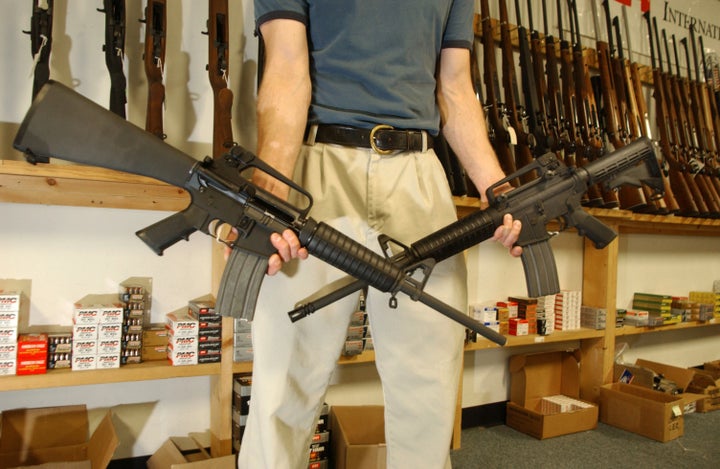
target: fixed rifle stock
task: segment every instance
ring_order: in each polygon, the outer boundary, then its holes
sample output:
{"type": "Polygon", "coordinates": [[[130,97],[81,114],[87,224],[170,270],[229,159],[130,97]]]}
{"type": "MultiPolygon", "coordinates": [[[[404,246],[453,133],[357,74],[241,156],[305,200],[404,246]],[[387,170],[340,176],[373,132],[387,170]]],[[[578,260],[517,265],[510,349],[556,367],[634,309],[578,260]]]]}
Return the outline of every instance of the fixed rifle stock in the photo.
{"type": "Polygon", "coordinates": [[[148,0],[145,10],[145,18],[140,21],[145,23],[144,68],[148,83],[148,96],[146,120],[146,130],[163,140],[167,137],[164,132],[163,117],[165,98],[165,87],[163,82],[166,42],[166,0],[148,0]]]}
{"type": "Polygon", "coordinates": [[[391,294],[390,305],[397,304],[396,295],[401,292],[497,343],[504,345],[506,338],[423,291],[424,284],[412,275],[417,271],[424,272],[426,281],[434,265],[428,261],[403,269],[387,258],[360,244],[324,223],[315,221],[307,216],[312,204],[311,195],[250,152],[237,145],[221,159],[208,158],[198,161],[66,87],[51,80],[40,92],[22,122],[13,144],[16,149],[26,154],[29,161],[52,157],[154,178],[184,189],[190,194],[191,202],[187,208],[136,233],[157,255],[197,231],[216,237],[217,230],[227,225],[238,231],[237,240],[224,240],[233,249],[222,278],[216,306],[220,314],[252,321],[258,290],[265,275],[268,257],[276,251],[269,240],[271,233],[292,229],[310,254],[379,290],[391,294]],[[302,207],[297,207],[256,186],[241,174],[247,170],[262,171],[289,187],[308,202],[302,207]]]}

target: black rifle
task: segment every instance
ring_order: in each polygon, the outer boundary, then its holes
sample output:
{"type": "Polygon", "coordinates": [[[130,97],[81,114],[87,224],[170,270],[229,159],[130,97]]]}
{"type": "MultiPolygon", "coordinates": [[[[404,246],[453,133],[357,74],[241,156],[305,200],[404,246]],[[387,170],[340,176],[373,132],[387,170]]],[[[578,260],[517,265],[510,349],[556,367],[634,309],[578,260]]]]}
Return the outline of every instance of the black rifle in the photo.
{"type": "Polygon", "coordinates": [[[102,48],[104,52],[106,65],[111,79],[111,86],[109,102],[109,109],[122,118],[126,118],[126,80],[123,67],[125,43],[125,0],[104,0],[102,9],[97,10],[105,14],[105,42],[102,48]]]}
{"type": "Polygon", "coordinates": [[[31,36],[31,52],[34,59],[34,71],[33,88],[32,97],[34,98],[42,87],[49,79],[50,70],[49,65],[49,61],[52,45],[53,0],[33,0],[33,6],[30,31],[22,31],[31,36]]]}
{"type": "Polygon", "coordinates": [[[383,257],[323,223],[306,216],[313,202],[311,195],[238,145],[220,161],[209,157],[199,162],[64,86],[50,81],[41,91],[23,121],[14,142],[14,148],[24,152],[32,162],[39,156],[53,157],[151,177],[185,189],[191,196],[191,203],[186,209],[138,232],[138,236],[157,254],[198,230],[208,234],[215,231],[218,222],[236,227],[239,235],[222,278],[217,307],[221,314],[252,319],[256,297],[267,268],[267,259],[275,250],[269,242],[270,233],[292,229],[311,254],[357,278],[357,283],[391,293],[391,306],[397,305],[396,293],[402,292],[499,344],[504,344],[505,338],[424,292],[423,288],[434,264],[491,237],[505,213],[511,213],[525,224],[518,243],[524,247],[523,263],[531,296],[554,293],[559,289],[546,223],[554,219],[562,220],[564,226],[573,226],[601,249],[615,238],[616,233],[583,210],[579,201],[589,185],[600,183],[613,187],[627,183],[639,185],[645,183],[661,192],[662,184],[652,142],[642,139],[579,169],[564,167],[551,152],[536,159],[531,169],[540,175],[530,183],[498,196],[493,195],[495,189],[517,175],[510,175],[487,190],[490,208],[474,213],[428,236],[393,258],[383,257]],[[240,173],[247,168],[266,172],[305,196],[308,204],[303,208],[295,207],[255,186],[240,173]],[[101,132],[87,132],[88,122],[101,132]],[[424,279],[413,278],[418,271],[425,274],[424,279]]]}

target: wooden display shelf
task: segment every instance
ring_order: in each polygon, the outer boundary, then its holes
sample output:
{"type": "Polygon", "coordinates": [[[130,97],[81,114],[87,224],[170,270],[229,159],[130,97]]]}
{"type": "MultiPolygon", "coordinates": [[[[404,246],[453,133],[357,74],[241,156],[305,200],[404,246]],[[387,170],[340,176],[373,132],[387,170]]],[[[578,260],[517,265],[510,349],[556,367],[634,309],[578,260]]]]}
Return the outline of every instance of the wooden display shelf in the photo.
{"type": "Polygon", "coordinates": [[[149,178],[107,169],[73,164],[44,164],[32,165],[23,161],[0,160],[0,202],[111,208],[142,209],[153,210],[176,211],[184,209],[190,202],[189,195],[183,189],[149,178]]]}
{"type": "Polygon", "coordinates": [[[617,337],[659,332],[663,332],[683,330],[715,326],[720,325],[720,319],[716,318],[706,322],[694,321],[683,322],[669,325],[649,327],[647,326],[641,326],[637,327],[633,326],[623,326],[615,329],[615,336],[617,337]]]}
{"type": "MultiPolygon", "coordinates": [[[[507,342],[503,348],[543,344],[557,343],[602,337],[605,333],[605,330],[596,330],[584,329],[565,331],[557,331],[545,336],[535,334],[523,336],[507,336],[507,342]]],[[[475,351],[493,348],[499,348],[500,346],[484,338],[479,338],[477,342],[471,342],[465,345],[465,351],[475,351]]]]}

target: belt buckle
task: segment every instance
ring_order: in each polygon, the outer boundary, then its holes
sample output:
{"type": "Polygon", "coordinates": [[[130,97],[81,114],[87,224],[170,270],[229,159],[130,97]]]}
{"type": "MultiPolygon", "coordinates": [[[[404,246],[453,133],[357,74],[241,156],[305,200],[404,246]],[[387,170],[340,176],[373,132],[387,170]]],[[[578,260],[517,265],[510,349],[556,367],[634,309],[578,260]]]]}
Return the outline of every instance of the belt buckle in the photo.
{"type": "Polygon", "coordinates": [[[387,155],[393,152],[392,148],[391,150],[380,149],[376,144],[374,139],[376,131],[385,129],[388,130],[392,130],[393,128],[392,126],[384,124],[379,124],[374,127],[370,132],[369,139],[372,150],[381,155],[387,155]]]}

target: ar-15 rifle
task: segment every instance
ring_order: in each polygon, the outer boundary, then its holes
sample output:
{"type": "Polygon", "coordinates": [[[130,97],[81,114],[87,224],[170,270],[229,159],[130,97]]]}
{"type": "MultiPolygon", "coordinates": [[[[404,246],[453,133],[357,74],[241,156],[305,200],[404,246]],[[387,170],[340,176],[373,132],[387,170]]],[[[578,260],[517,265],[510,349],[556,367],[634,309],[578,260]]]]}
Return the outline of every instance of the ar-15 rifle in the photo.
{"type": "Polygon", "coordinates": [[[228,6],[228,0],[209,0],[209,18],[207,22],[207,31],[209,48],[207,69],[210,83],[213,91],[214,101],[213,128],[213,148],[212,157],[217,158],[221,157],[235,145],[232,132],[231,115],[233,100],[233,93],[228,87],[229,49],[228,6]]]}
{"type": "MultiPolygon", "coordinates": [[[[488,123],[488,131],[491,142],[504,173],[509,174],[516,172],[516,164],[510,145],[514,140],[506,124],[507,109],[500,100],[500,87],[498,79],[494,36],[488,0],[481,0],[481,25],[483,52],[483,79],[486,89],[485,104],[484,108],[488,123]]],[[[519,181],[515,180],[510,183],[517,188],[519,181]]]]}
{"type": "Polygon", "coordinates": [[[217,310],[222,314],[252,319],[257,293],[267,268],[267,258],[275,251],[269,241],[270,233],[292,229],[311,254],[357,278],[358,282],[392,294],[391,307],[399,291],[502,345],[506,339],[424,292],[423,288],[435,259],[444,259],[491,237],[505,213],[511,213],[524,224],[520,240],[524,248],[523,264],[529,274],[530,295],[549,294],[558,288],[555,268],[545,224],[556,217],[593,241],[597,247],[604,247],[616,237],[615,232],[581,209],[580,198],[590,184],[603,183],[613,187],[626,183],[645,183],[662,191],[657,162],[651,142],[643,139],[580,169],[566,168],[551,152],[538,159],[529,170],[536,170],[541,175],[531,183],[498,196],[493,195],[495,189],[517,175],[511,175],[488,189],[489,209],[473,214],[434,233],[399,256],[388,259],[368,249],[325,224],[306,217],[313,202],[309,194],[240,146],[234,146],[222,161],[208,157],[201,162],[175,149],[62,85],[50,81],[41,91],[23,121],[14,142],[14,148],[24,152],[32,162],[39,156],[52,157],[151,177],[187,189],[192,202],[186,209],[136,233],[157,254],[198,230],[210,235],[220,223],[233,226],[239,231],[218,292],[217,310]],[[296,207],[267,193],[242,176],[241,171],[251,168],[266,172],[306,197],[307,205],[303,208],[296,207]],[[425,273],[424,281],[412,277],[418,270],[425,273]],[[87,122],[102,131],[87,133],[87,122]]]}
{"type": "Polygon", "coordinates": [[[30,35],[31,39],[31,52],[34,60],[32,97],[34,98],[42,87],[49,79],[50,70],[49,65],[49,61],[52,45],[53,0],[34,0],[31,21],[31,30],[22,32],[30,35]]]}
{"type": "Polygon", "coordinates": [[[109,109],[122,118],[126,118],[126,79],[123,66],[125,43],[125,0],[104,0],[102,9],[96,9],[105,15],[105,42],[101,48],[104,52],[106,65],[110,76],[111,84],[109,103],[109,109]]]}
{"type": "Polygon", "coordinates": [[[163,111],[165,100],[165,87],[163,81],[166,41],[166,0],[148,0],[145,10],[145,18],[139,21],[145,23],[145,43],[143,59],[145,72],[148,82],[148,97],[146,121],[146,130],[162,139],[166,138],[163,127],[163,111]]]}
{"type": "MultiPolygon", "coordinates": [[[[507,114],[510,127],[514,130],[515,138],[514,150],[516,167],[519,169],[531,163],[533,159],[533,149],[536,144],[534,135],[528,132],[525,125],[526,111],[520,104],[514,62],[514,55],[506,0],[499,0],[500,10],[501,49],[502,61],[502,80],[507,114]]],[[[534,172],[525,172],[520,182],[524,183],[534,179],[534,172]]]]}

